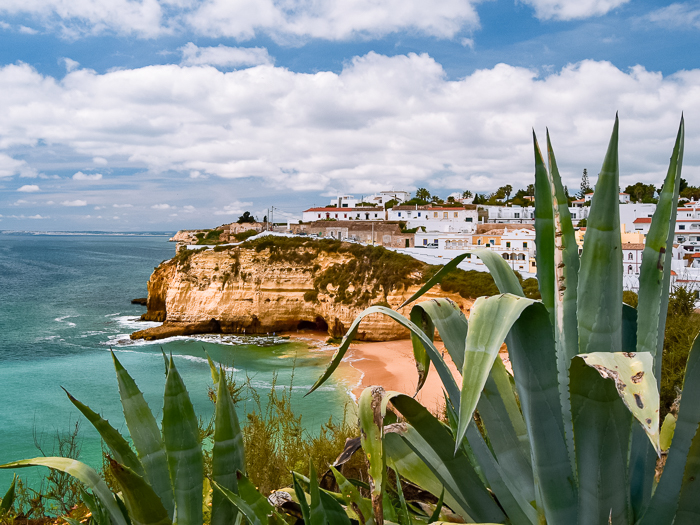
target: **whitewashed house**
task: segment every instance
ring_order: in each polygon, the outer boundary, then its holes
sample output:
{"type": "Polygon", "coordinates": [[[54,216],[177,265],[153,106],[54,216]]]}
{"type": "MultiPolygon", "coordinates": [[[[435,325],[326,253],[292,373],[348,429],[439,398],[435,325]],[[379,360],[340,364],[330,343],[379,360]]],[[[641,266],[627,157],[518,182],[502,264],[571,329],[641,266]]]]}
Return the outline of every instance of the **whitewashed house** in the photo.
{"type": "Polygon", "coordinates": [[[518,205],[514,206],[505,206],[485,205],[480,207],[486,210],[488,214],[487,222],[492,223],[515,224],[534,224],[535,211],[535,207],[523,207],[518,205]]]}
{"type": "Polygon", "coordinates": [[[324,207],[307,209],[302,212],[302,222],[310,222],[324,220],[352,220],[375,221],[381,221],[385,220],[385,210],[380,207],[365,206],[361,207],[350,207],[346,208],[342,207],[324,207]]]}
{"type": "Polygon", "coordinates": [[[467,209],[463,207],[449,207],[426,205],[422,206],[418,205],[409,206],[399,205],[387,210],[387,218],[391,221],[405,221],[407,228],[421,227],[430,232],[464,232],[468,233],[476,231],[476,227],[478,220],[478,211],[474,209],[467,209]]]}

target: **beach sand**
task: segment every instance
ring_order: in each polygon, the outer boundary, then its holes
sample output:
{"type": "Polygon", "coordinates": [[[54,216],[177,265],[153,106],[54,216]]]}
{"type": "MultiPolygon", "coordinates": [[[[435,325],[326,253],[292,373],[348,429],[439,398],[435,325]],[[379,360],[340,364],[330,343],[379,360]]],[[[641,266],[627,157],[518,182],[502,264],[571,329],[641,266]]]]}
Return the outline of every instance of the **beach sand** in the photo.
{"type": "MultiPolygon", "coordinates": [[[[335,373],[336,377],[346,382],[356,400],[367,386],[380,385],[386,390],[398,391],[412,396],[415,392],[418,376],[413,356],[411,339],[380,342],[353,342],[342,362],[335,373]]],[[[443,387],[439,377],[432,365],[427,380],[416,398],[433,413],[441,412],[444,407],[443,387]]],[[[324,345],[329,336],[321,332],[302,331],[297,333],[287,333],[291,338],[320,346],[324,345]]],[[[440,341],[436,341],[435,346],[443,355],[458,384],[461,384],[461,376],[440,341]]],[[[508,353],[503,351],[500,355],[509,370],[508,353]]]]}

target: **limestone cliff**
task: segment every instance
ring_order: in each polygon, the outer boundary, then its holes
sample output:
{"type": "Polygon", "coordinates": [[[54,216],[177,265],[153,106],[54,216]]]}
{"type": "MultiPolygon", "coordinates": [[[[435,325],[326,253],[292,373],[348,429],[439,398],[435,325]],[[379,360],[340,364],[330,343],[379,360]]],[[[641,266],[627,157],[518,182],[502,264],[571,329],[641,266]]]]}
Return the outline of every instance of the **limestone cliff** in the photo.
{"type": "MultiPolygon", "coordinates": [[[[192,252],[182,251],[174,258],[157,266],[148,283],[148,310],[143,320],[164,321],[163,326],[133,333],[132,338],[154,339],[173,335],[209,332],[258,334],[310,328],[325,330],[333,337],[341,337],[359,313],[369,305],[378,303],[395,308],[418,289],[427,266],[409,257],[377,248],[342,245],[336,240],[327,251],[322,248],[324,241],[306,240],[282,249],[271,241],[272,245],[246,243],[240,247],[192,252]]],[[[409,337],[408,331],[386,316],[372,314],[361,323],[357,338],[364,340],[389,340],[409,337]]],[[[456,294],[442,293],[439,286],[424,297],[446,296],[452,299],[467,313],[472,303],[456,294]]]]}

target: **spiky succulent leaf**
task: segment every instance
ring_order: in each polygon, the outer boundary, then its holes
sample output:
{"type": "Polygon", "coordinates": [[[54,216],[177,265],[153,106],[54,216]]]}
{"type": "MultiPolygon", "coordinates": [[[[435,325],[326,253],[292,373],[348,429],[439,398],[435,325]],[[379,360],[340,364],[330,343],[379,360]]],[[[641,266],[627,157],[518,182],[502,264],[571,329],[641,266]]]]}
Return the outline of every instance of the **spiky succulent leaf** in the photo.
{"type": "Polygon", "coordinates": [[[628,504],[629,492],[627,480],[627,466],[632,418],[630,413],[621,400],[613,383],[604,379],[579,356],[573,359],[570,370],[570,385],[572,414],[576,439],[576,451],[579,491],[579,523],[605,523],[612,514],[612,523],[629,523],[631,510],[628,504]]]}
{"type": "Polygon", "coordinates": [[[121,494],[129,514],[132,525],[168,525],[172,522],[159,497],[143,477],[127,467],[109,458],[109,470],[121,489],[121,494]]]}
{"type": "Polygon", "coordinates": [[[44,466],[64,472],[77,479],[93,491],[94,494],[98,497],[110,516],[114,525],[127,525],[125,518],[115,498],[104,481],[95,470],[81,462],[70,458],[56,457],[38,457],[32,459],[22,460],[0,465],[0,469],[9,469],[22,468],[34,466],[44,466]]]}
{"type": "Polygon", "coordinates": [[[446,298],[436,298],[416,304],[411,310],[412,314],[414,310],[419,310],[429,317],[432,323],[437,330],[453,362],[459,370],[463,367],[464,353],[468,328],[468,323],[464,314],[454,302],[446,298]]]}
{"type": "Polygon", "coordinates": [[[172,517],[174,509],[174,501],[167,461],[167,457],[158,425],[134,380],[123,367],[113,352],[112,355],[117,377],[120,396],[126,423],[132,440],[150,485],[159,496],[168,513],[172,517]]]}
{"type": "Polygon", "coordinates": [[[477,299],[472,307],[470,317],[470,325],[466,340],[466,347],[462,375],[462,384],[460,400],[459,423],[456,438],[456,443],[460,443],[464,437],[468,425],[472,418],[484,386],[490,374],[492,366],[509,331],[524,309],[533,304],[533,300],[515,296],[510,294],[503,294],[491,297],[481,297],[477,299]]]}
{"type": "Polygon", "coordinates": [[[0,503],[0,514],[8,512],[11,508],[14,503],[15,495],[16,482],[17,476],[13,475],[13,480],[8,490],[5,494],[0,503]]]}
{"type": "Polygon", "coordinates": [[[535,163],[535,221],[537,278],[542,301],[548,311],[553,312],[554,304],[555,255],[554,250],[555,235],[554,228],[554,212],[552,202],[552,192],[549,175],[542,156],[534,130],[533,131],[533,139],[535,163]]]}
{"type": "Polygon", "coordinates": [[[612,379],[621,398],[632,414],[642,426],[658,455],[661,451],[659,443],[659,395],[653,371],[653,357],[649,352],[633,353],[616,353],[599,352],[579,355],[586,364],[596,370],[603,378],[612,379]]]}
{"type": "MultiPolygon", "coordinates": [[[[416,389],[416,393],[420,391],[426,380],[429,372],[430,362],[430,358],[419,337],[412,333],[411,335],[414,358],[418,374],[418,379],[416,389]]],[[[410,315],[410,320],[423,331],[430,340],[434,341],[435,326],[430,317],[423,309],[418,306],[414,306],[411,310],[410,315]]]]}
{"type": "Polygon", "coordinates": [[[358,489],[339,472],[335,467],[331,466],[330,468],[336,480],[344,500],[344,504],[352,510],[362,525],[371,520],[372,510],[370,501],[362,497],[358,489]]]}
{"type": "Polygon", "coordinates": [[[144,474],[143,466],[125,438],[106,420],[88,406],[82,403],[72,396],[67,390],[63,389],[71,402],[88,420],[98,432],[112,453],[116,461],[126,466],[142,477],[144,474]]]}
{"type": "Polygon", "coordinates": [[[676,418],[672,413],[667,413],[661,427],[659,440],[660,442],[660,447],[662,451],[666,451],[670,448],[675,430],[676,426],[676,418]]]}
{"type": "Polygon", "coordinates": [[[619,210],[618,119],[616,115],[613,131],[598,180],[588,219],[579,275],[577,307],[579,353],[589,353],[598,351],[615,352],[621,351],[622,301],[622,257],[619,210]]]}
{"type": "MultiPolygon", "coordinates": [[[[225,374],[222,370],[216,374],[218,380],[215,419],[214,441],[212,453],[212,479],[220,485],[236,493],[238,489],[237,484],[237,471],[245,472],[245,458],[243,437],[233,402],[228,387],[225,374]]],[[[234,507],[220,491],[216,491],[212,498],[212,508],[211,525],[226,525],[235,520],[237,514],[234,507]]]]}
{"type": "Polygon", "coordinates": [[[373,514],[375,518],[383,515],[382,503],[385,478],[385,458],[383,448],[383,421],[384,415],[382,408],[384,397],[384,390],[380,387],[368,387],[362,393],[358,402],[362,447],[369,462],[369,473],[373,514]]]}
{"type": "Polygon", "coordinates": [[[163,412],[163,440],[167,454],[169,470],[173,488],[177,525],[202,525],[202,513],[203,459],[199,436],[198,421],[184,383],[171,356],[165,388],[163,412]]]}

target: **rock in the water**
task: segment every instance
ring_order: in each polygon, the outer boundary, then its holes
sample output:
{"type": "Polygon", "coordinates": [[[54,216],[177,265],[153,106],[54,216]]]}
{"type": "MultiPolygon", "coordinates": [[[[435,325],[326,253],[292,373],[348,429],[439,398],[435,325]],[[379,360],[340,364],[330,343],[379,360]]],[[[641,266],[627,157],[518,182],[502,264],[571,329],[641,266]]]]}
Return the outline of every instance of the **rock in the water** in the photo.
{"type": "Polygon", "coordinates": [[[137,304],[145,306],[147,305],[147,298],[136,298],[131,300],[131,304],[137,304]]]}

